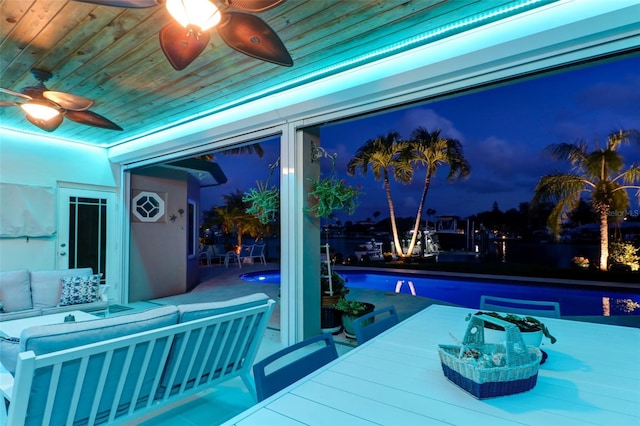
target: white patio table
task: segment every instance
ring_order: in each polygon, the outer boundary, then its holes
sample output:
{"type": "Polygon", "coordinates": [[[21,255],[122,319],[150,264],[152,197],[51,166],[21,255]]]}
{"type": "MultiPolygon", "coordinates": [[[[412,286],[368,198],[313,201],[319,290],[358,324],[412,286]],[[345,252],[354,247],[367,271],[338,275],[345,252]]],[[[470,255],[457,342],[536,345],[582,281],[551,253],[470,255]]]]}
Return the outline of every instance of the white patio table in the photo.
{"type": "Polygon", "coordinates": [[[640,425],[640,329],[546,318],[544,322],[559,342],[552,345],[546,339],[542,348],[548,355],[547,361],[540,366],[537,385],[531,390],[523,393],[481,400],[475,398],[447,380],[443,374],[437,350],[439,344],[454,344],[450,334],[461,340],[468,326],[465,318],[473,309],[432,305],[310,375],[235,417],[225,424],[245,425],[349,425],[370,424],[393,425],[426,425],[443,423],[458,425],[581,425],[640,425]]]}

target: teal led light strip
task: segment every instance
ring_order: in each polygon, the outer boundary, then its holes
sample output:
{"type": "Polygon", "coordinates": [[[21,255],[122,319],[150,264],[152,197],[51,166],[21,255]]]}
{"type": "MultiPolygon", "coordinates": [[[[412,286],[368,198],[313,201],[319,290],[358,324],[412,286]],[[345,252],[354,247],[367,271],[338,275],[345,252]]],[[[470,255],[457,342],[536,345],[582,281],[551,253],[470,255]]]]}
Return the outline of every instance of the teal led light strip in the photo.
{"type": "Polygon", "coordinates": [[[191,116],[163,129],[157,129],[137,136],[125,142],[141,138],[147,134],[155,133],[189,123],[202,118],[287,90],[304,85],[328,76],[332,75],[405,51],[416,48],[431,42],[486,24],[558,1],[559,0],[521,0],[509,5],[476,15],[439,28],[433,29],[424,33],[356,57],[286,81],[231,102],[191,116]]]}

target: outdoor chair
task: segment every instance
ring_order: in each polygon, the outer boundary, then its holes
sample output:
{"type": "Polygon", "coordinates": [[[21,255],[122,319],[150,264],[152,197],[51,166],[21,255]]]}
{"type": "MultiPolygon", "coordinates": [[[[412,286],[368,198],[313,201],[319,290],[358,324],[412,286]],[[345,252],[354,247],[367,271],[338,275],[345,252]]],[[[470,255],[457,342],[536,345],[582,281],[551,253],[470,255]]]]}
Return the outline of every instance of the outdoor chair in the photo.
{"type": "Polygon", "coordinates": [[[329,332],[305,340],[283,349],[254,364],[253,370],[258,402],[265,399],[334,360],[338,358],[338,355],[333,337],[329,332]],[[283,365],[283,358],[290,359],[298,355],[296,359],[283,365]],[[273,368],[271,364],[277,364],[273,368]],[[318,342],[322,344],[319,348],[318,342]]]}
{"type": "Polygon", "coordinates": [[[395,307],[392,305],[381,309],[373,311],[358,318],[353,321],[354,332],[358,344],[362,344],[399,323],[400,321],[395,307]]]}
{"type": "Polygon", "coordinates": [[[216,259],[218,264],[222,264],[224,263],[227,256],[227,252],[225,249],[224,245],[218,244],[211,246],[210,260],[212,261],[216,259]]]}
{"type": "Polygon", "coordinates": [[[489,310],[524,315],[533,315],[556,318],[561,318],[559,302],[545,301],[540,301],[505,298],[483,295],[482,294],[480,302],[480,310],[489,310]]]}
{"type": "Polygon", "coordinates": [[[262,244],[255,244],[252,246],[252,250],[250,254],[249,258],[254,259],[259,259],[262,264],[266,264],[265,253],[265,249],[266,245],[262,244]]]}
{"type": "Polygon", "coordinates": [[[212,249],[212,245],[206,245],[201,248],[201,250],[199,254],[199,259],[202,264],[203,259],[206,266],[211,266],[212,249]]]}
{"type": "Polygon", "coordinates": [[[264,253],[265,251],[265,244],[255,244],[253,245],[242,245],[240,251],[237,256],[238,265],[241,267],[241,263],[247,258],[251,263],[255,259],[260,259],[261,263],[266,264],[266,261],[264,253]]]}
{"type": "Polygon", "coordinates": [[[236,261],[240,269],[242,266],[243,259],[247,259],[251,258],[251,254],[253,250],[253,245],[242,245],[239,252],[230,251],[226,253],[225,266],[228,266],[229,262],[236,261]]]}

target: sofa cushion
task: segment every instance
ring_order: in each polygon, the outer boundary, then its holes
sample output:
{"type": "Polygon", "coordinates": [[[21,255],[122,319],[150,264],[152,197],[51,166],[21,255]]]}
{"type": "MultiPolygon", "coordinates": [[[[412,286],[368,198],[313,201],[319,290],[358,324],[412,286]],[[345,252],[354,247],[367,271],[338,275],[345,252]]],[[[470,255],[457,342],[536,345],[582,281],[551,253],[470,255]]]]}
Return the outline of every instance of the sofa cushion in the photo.
{"type": "Polygon", "coordinates": [[[85,276],[63,277],[61,278],[62,287],[59,306],[65,306],[96,302],[99,298],[99,289],[101,274],[96,274],[94,275],[85,276]]]}
{"type": "Polygon", "coordinates": [[[15,337],[4,337],[0,336],[0,363],[2,363],[3,367],[13,375],[15,371],[18,355],[20,351],[20,342],[19,338],[15,337]]]}
{"type": "MultiPolygon", "coordinates": [[[[40,355],[74,347],[102,341],[178,323],[178,312],[176,306],[165,306],[137,313],[86,321],[62,323],[30,327],[23,330],[20,336],[19,352],[32,350],[36,355],[40,355]]],[[[11,358],[3,353],[0,356],[3,366],[14,375],[17,357],[11,358]]]]}
{"type": "Polygon", "coordinates": [[[58,305],[61,295],[61,280],[63,277],[76,276],[89,276],[93,274],[92,268],[74,268],[72,269],[65,269],[41,271],[34,271],[30,273],[33,304],[34,308],[38,309],[54,307],[58,305]]]}
{"type": "Polygon", "coordinates": [[[263,293],[255,293],[250,295],[235,298],[224,301],[216,302],[210,302],[186,304],[178,305],[179,314],[180,316],[179,321],[180,323],[194,320],[256,306],[264,304],[269,300],[269,296],[263,293]]]}
{"type": "Polygon", "coordinates": [[[5,321],[10,321],[25,318],[33,317],[42,315],[44,311],[37,309],[29,309],[25,310],[0,313],[0,322],[5,321]]]}
{"type": "Polygon", "coordinates": [[[5,312],[10,312],[31,309],[33,308],[29,274],[29,270],[18,270],[14,271],[0,272],[0,299],[3,304],[5,312]]]}

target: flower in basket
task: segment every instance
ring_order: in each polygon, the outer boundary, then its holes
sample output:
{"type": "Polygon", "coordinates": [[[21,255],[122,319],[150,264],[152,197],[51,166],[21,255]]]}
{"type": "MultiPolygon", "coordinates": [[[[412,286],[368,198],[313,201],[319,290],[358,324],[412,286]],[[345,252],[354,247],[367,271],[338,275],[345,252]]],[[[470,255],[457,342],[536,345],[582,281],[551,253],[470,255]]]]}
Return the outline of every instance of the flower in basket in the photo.
{"type": "Polygon", "coordinates": [[[473,348],[466,348],[461,354],[461,361],[479,368],[485,368],[504,367],[506,364],[506,356],[504,352],[488,353],[484,353],[480,350],[473,348]]]}
{"type": "Polygon", "coordinates": [[[360,184],[357,186],[348,185],[346,180],[333,177],[325,177],[318,180],[310,179],[311,185],[311,190],[308,195],[317,202],[314,206],[304,209],[309,212],[315,212],[316,217],[326,218],[331,216],[336,211],[343,210],[348,214],[352,214],[357,206],[361,188],[360,184]]]}
{"type": "Polygon", "coordinates": [[[268,184],[257,181],[257,188],[251,188],[249,191],[244,193],[242,201],[251,204],[246,210],[247,213],[254,216],[263,224],[267,224],[276,220],[279,210],[280,194],[278,188],[274,186],[268,187],[268,184]]]}
{"type": "Polygon", "coordinates": [[[579,267],[581,267],[585,268],[589,266],[589,259],[586,258],[581,256],[577,256],[572,259],[573,264],[579,267]]]}
{"type": "MultiPolygon", "coordinates": [[[[512,314],[500,314],[496,312],[490,312],[479,311],[475,315],[485,314],[511,323],[517,326],[521,332],[527,332],[542,331],[543,335],[549,339],[552,345],[558,340],[552,335],[551,335],[546,325],[536,318],[529,316],[523,316],[512,314]]],[[[503,328],[497,325],[485,321],[485,327],[499,330],[503,330],[503,328]]],[[[472,317],[472,313],[466,316],[467,322],[472,317]]]]}

